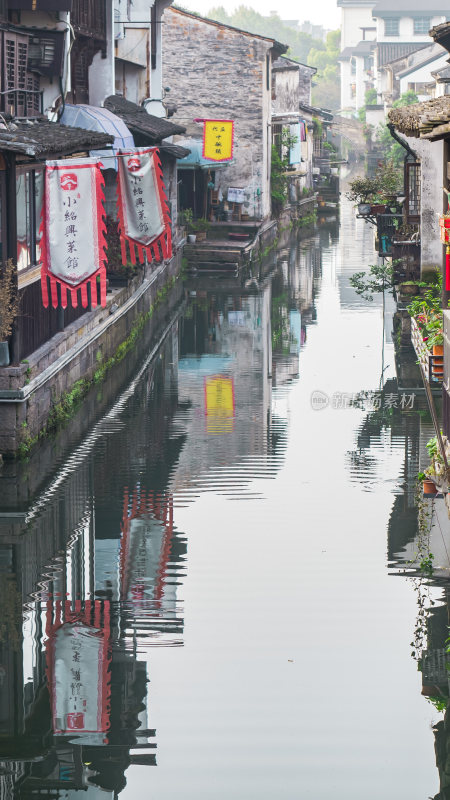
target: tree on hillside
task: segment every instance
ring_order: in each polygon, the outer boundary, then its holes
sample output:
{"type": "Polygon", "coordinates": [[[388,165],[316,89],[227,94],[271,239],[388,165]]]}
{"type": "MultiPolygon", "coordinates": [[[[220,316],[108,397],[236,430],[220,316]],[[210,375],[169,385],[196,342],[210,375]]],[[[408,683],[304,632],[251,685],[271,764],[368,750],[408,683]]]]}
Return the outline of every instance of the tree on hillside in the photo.
{"type": "Polygon", "coordinates": [[[313,103],[318,106],[337,110],[340,104],[340,82],[338,62],[338,58],[340,51],[340,30],[331,31],[327,34],[326,43],[320,42],[316,43],[310,51],[308,55],[308,64],[316,67],[318,71],[314,79],[315,85],[313,89],[313,103]]]}
{"type": "Polygon", "coordinates": [[[320,46],[322,43],[318,40],[313,39],[310,35],[296,30],[283,22],[277,13],[273,12],[267,17],[247,6],[241,5],[233,13],[228,13],[222,5],[210,9],[207,14],[208,18],[257,34],[273,38],[289,47],[288,56],[294,59],[309,65],[308,55],[312,47],[320,46]]]}

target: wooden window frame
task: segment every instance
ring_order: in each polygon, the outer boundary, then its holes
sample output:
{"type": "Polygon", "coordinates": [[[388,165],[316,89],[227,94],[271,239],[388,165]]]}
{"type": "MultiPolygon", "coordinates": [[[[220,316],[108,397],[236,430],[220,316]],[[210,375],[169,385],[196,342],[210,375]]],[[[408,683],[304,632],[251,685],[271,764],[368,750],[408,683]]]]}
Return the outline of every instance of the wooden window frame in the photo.
{"type": "MultiPolygon", "coordinates": [[[[16,163],[16,173],[15,177],[16,181],[19,176],[29,174],[29,184],[30,192],[28,202],[28,210],[30,222],[30,263],[28,266],[18,270],[18,283],[20,288],[40,278],[40,263],[37,258],[37,233],[40,223],[36,215],[36,181],[35,177],[37,172],[44,173],[45,169],[44,165],[16,163]]],[[[16,250],[17,248],[17,230],[16,232],[16,250]]],[[[15,259],[17,262],[17,254],[15,259]]]]}
{"type": "Polygon", "coordinates": [[[416,224],[420,222],[421,202],[420,190],[421,182],[421,166],[420,162],[414,161],[405,161],[405,178],[404,182],[405,188],[405,202],[406,218],[407,224],[416,224]],[[410,211],[410,174],[414,171],[418,172],[418,177],[415,181],[415,186],[418,192],[416,204],[417,206],[417,213],[411,214],[410,211]]]}

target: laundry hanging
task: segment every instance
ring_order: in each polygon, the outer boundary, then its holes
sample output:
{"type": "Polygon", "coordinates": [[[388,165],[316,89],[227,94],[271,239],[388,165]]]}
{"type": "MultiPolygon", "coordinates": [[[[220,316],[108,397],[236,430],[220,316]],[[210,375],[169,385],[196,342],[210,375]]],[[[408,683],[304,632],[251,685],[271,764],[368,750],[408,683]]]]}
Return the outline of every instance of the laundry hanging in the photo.
{"type": "Polygon", "coordinates": [[[158,148],[138,148],[132,151],[118,151],[118,216],[122,258],[122,264],[127,265],[127,242],[132,264],[136,264],[136,260],[143,264],[145,253],[149,261],[154,260],[158,262],[172,257],[172,247],[171,226],[158,148]]]}
{"type": "Polygon", "coordinates": [[[46,162],[45,175],[45,197],[40,231],[42,240],[41,292],[44,306],[48,307],[50,297],[53,308],[67,306],[69,292],[73,308],[78,304],[78,289],[81,295],[81,304],[85,309],[89,304],[88,289],[90,284],[90,299],[92,307],[97,307],[97,278],[100,282],[101,305],[106,306],[106,241],[105,236],[103,178],[101,171],[101,162],[96,158],[81,158],[46,162]]]}

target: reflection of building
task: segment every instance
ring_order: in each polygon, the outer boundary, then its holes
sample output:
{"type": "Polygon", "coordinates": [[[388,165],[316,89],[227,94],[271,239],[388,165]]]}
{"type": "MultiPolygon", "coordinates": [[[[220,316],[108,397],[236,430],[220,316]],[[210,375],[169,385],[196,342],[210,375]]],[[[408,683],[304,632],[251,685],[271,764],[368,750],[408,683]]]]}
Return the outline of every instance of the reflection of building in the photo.
{"type": "Polygon", "coordinates": [[[271,380],[272,352],[270,318],[270,283],[266,282],[259,293],[254,289],[231,291],[198,292],[184,316],[179,367],[179,402],[182,410],[177,418],[189,431],[189,441],[181,454],[173,482],[176,489],[205,474],[215,464],[232,464],[249,455],[266,455],[271,428],[271,380]]]}
{"type": "Polygon", "coordinates": [[[321,272],[321,254],[318,238],[305,240],[291,242],[289,249],[280,252],[279,268],[272,279],[272,316],[273,384],[278,386],[297,378],[299,373],[299,358],[301,347],[306,343],[307,327],[315,318],[314,298],[321,272]]]}
{"type": "Polygon", "coordinates": [[[125,772],[130,764],[155,765],[155,731],[149,728],[147,716],[147,665],[139,654],[157,639],[180,645],[184,623],[176,591],[186,544],[174,530],[172,498],[166,489],[169,476],[185,438],[175,432],[165,447],[177,405],[178,340],[176,323],[150,361],[142,368],[106,414],[28,505],[0,514],[0,602],[2,606],[0,638],[0,797],[55,797],[115,798],[125,785],[125,772]]]}

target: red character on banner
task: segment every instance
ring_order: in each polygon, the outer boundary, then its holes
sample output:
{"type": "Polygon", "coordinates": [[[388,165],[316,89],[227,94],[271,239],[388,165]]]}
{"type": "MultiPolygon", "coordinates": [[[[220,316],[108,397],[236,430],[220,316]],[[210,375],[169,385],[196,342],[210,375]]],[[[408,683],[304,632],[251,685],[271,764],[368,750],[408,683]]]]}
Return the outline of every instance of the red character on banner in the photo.
{"type": "Polygon", "coordinates": [[[133,152],[119,152],[118,192],[119,231],[121,240],[122,264],[127,265],[127,242],[132,263],[144,263],[144,252],[149,261],[154,260],[158,262],[172,257],[171,225],[158,148],[140,148],[133,152]]]}
{"type": "Polygon", "coordinates": [[[90,286],[90,297],[92,308],[97,306],[97,283],[99,278],[101,306],[106,306],[106,228],[104,220],[104,181],[101,171],[101,164],[98,159],[87,158],[46,162],[45,175],[45,197],[41,227],[42,247],[41,283],[43,303],[46,308],[49,304],[49,287],[52,306],[66,308],[69,292],[73,308],[77,306],[79,289],[83,308],[88,307],[88,286],[90,286]]]}

